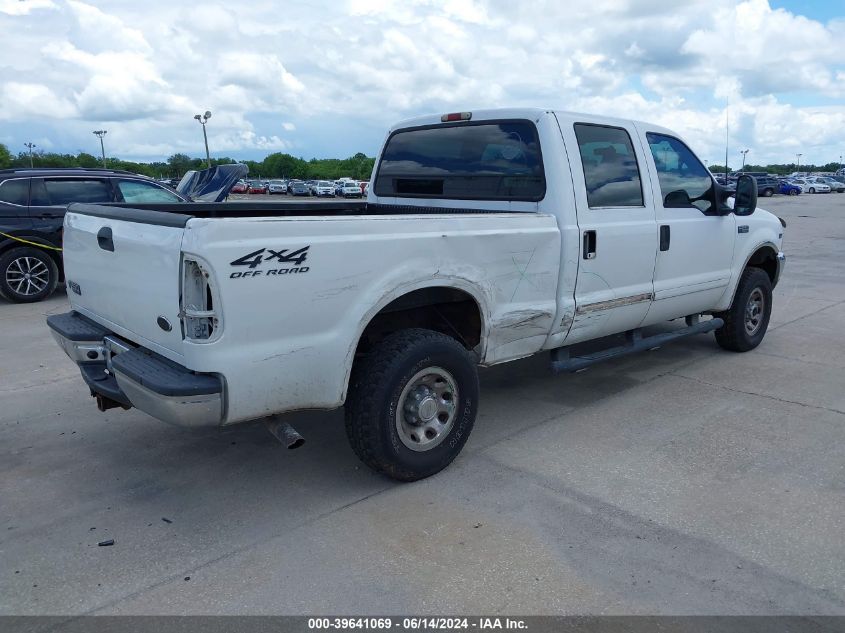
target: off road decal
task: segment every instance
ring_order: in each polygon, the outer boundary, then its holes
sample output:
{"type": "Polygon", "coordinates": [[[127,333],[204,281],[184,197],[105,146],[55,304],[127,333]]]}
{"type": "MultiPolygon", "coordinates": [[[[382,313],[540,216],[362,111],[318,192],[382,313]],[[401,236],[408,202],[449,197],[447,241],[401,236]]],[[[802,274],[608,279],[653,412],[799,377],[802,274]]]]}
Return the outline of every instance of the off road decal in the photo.
{"type": "Polygon", "coordinates": [[[305,273],[309,271],[309,267],[301,265],[307,260],[310,245],[295,250],[262,248],[249,253],[231,262],[230,266],[246,266],[248,270],[233,272],[229,275],[231,279],[261,276],[275,276],[292,274],[305,273]],[[259,265],[270,261],[274,264],[290,264],[290,267],[264,269],[258,270],[259,265]]]}

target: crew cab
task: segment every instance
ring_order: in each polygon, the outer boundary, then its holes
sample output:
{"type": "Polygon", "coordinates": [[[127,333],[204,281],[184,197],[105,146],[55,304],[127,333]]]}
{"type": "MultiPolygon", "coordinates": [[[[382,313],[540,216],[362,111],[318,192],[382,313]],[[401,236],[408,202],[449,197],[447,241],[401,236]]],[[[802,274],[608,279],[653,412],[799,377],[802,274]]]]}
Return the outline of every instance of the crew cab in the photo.
{"type": "Polygon", "coordinates": [[[785,222],[757,207],[756,184],[751,176],[740,176],[733,200],[677,133],[650,123],[559,111],[519,108],[443,114],[404,121],[391,128],[375,163],[366,202],[166,205],[72,205],[64,219],[65,260],[72,311],[46,319],[57,341],[77,364],[100,408],[135,407],[159,419],[185,426],[220,426],[261,419],[291,446],[301,443],[293,429],[273,416],[284,412],[345,407],[347,435],[355,452],[369,467],[405,482],[437,473],[458,455],[475,423],[479,400],[478,368],[548,352],[553,371],[579,371],[603,359],[655,347],[673,339],[713,331],[720,347],[741,353],[755,348],[763,340],[785,257],[781,250],[785,222]]]}

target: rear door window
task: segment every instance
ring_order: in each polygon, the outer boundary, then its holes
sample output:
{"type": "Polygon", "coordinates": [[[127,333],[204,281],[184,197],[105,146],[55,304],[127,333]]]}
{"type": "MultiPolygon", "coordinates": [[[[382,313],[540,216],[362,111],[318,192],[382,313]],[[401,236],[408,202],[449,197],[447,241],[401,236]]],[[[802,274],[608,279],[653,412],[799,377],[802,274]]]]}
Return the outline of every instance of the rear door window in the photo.
{"type": "Polygon", "coordinates": [[[376,196],[386,196],[440,198],[479,200],[518,200],[537,201],[544,197],[546,187],[539,141],[535,124],[526,120],[504,120],[476,123],[449,124],[400,130],[390,136],[383,151],[374,185],[376,196]]]}
{"type": "Polygon", "coordinates": [[[49,205],[59,205],[64,206],[74,202],[85,203],[113,202],[113,196],[109,182],[105,179],[52,179],[48,178],[44,180],[49,205]]]}
{"type": "Polygon", "coordinates": [[[131,180],[116,180],[117,187],[124,201],[128,203],[161,203],[182,202],[181,198],[175,194],[160,186],[147,182],[131,180]]]}
{"type": "Polygon", "coordinates": [[[640,207],[644,205],[639,167],[629,134],[623,128],[577,123],[574,127],[582,163],[589,207],[594,208],[640,207]]]}

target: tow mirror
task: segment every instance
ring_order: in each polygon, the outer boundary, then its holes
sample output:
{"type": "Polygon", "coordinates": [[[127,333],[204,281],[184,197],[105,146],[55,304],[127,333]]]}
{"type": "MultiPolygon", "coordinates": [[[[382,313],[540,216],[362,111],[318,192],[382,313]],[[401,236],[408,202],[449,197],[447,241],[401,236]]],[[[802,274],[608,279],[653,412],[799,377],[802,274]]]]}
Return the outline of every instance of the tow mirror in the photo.
{"type": "Polygon", "coordinates": [[[747,216],[752,214],[756,210],[758,193],[756,180],[752,176],[746,175],[741,175],[737,181],[734,208],[734,214],[738,216],[747,216]]]}

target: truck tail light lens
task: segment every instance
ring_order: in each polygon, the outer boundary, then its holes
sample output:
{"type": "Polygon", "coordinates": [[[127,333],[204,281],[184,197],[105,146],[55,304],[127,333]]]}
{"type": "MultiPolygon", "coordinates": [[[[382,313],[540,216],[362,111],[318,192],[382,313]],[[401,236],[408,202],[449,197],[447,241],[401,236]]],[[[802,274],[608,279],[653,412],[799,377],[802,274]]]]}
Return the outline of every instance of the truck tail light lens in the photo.
{"type": "Polygon", "coordinates": [[[183,260],[183,272],[180,314],[184,338],[193,341],[209,342],[219,337],[222,324],[219,308],[216,304],[215,292],[208,266],[198,259],[186,257],[183,260]]]}

